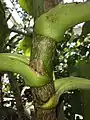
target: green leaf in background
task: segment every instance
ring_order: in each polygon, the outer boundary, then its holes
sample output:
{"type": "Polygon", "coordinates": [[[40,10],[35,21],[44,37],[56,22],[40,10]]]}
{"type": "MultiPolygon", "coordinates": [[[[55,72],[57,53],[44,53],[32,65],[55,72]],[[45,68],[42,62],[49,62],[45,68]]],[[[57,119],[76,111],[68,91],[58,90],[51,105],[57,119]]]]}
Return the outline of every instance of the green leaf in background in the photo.
{"type": "Polygon", "coordinates": [[[30,15],[32,15],[32,5],[33,7],[32,3],[33,5],[33,0],[19,0],[19,3],[20,5],[23,9],[24,10],[30,15]]]}
{"type": "Polygon", "coordinates": [[[32,38],[30,37],[26,37],[28,36],[25,37],[19,42],[16,50],[18,51],[23,50],[23,52],[26,56],[30,56],[31,47],[32,43],[32,38]]]}
{"type": "Polygon", "coordinates": [[[89,34],[90,32],[90,21],[89,21],[85,22],[85,23],[82,28],[82,34],[85,35],[89,34]]]}
{"type": "Polygon", "coordinates": [[[82,60],[78,62],[76,66],[76,72],[78,76],[85,78],[90,79],[90,61],[89,60],[85,61],[86,60],[82,60]]]}
{"type": "MultiPolygon", "coordinates": [[[[85,78],[90,79],[90,60],[87,61],[83,60],[79,62],[76,66],[76,70],[75,73],[76,71],[76,76],[82,77],[85,78]]],[[[85,90],[81,91],[81,95],[83,104],[83,108],[84,120],[90,120],[90,90],[84,91],[85,90]]]]}

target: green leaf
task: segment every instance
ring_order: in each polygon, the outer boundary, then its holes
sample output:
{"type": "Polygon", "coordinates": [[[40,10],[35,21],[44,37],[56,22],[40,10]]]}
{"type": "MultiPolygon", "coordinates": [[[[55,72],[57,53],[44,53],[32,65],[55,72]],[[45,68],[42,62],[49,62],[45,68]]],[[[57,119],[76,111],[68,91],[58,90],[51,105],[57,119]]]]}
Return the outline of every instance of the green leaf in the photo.
{"type": "Polygon", "coordinates": [[[28,36],[24,37],[25,38],[21,40],[18,45],[16,50],[18,51],[23,50],[23,52],[26,56],[30,56],[31,47],[32,43],[32,38],[30,37],[26,37],[28,36]]]}
{"type": "Polygon", "coordinates": [[[90,21],[86,21],[88,22],[85,22],[84,26],[83,24],[82,33],[84,35],[86,35],[90,33],[90,21]]]}
{"type": "Polygon", "coordinates": [[[80,60],[78,64],[77,62],[76,68],[77,76],[78,76],[85,78],[90,79],[90,61],[88,60],[89,61],[82,60],[81,61],[80,60]]]}
{"type": "MultiPolygon", "coordinates": [[[[79,62],[76,66],[76,76],[77,76],[89,79],[90,81],[90,61],[89,60],[87,61],[83,60],[79,62]]],[[[88,91],[81,91],[81,95],[83,104],[83,109],[84,111],[83,110],[84,116],[84,120],[90,120],[90,111],[89,113],[90,107],[90,90],[86,90],[88,91]]]]}
{"type": "Polygon", "coordinates": [[[32,5],[33,7],[32,3],[33,5],[33,0],[19,0],[19,3],[22,8],[30,15],[32,15],[32,5]]]}

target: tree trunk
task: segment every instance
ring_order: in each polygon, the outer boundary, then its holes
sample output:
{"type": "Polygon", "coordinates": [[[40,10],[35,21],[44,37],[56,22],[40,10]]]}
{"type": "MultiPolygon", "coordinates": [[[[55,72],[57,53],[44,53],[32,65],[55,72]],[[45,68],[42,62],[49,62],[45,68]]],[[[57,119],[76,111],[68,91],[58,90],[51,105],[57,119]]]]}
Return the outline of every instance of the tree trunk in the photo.
{"type": "MultiPolygon", "coordinates": [[[[53,62],[54,58],[55,46],[56,46],[54,40],[50,38],[48,38],[44,36],[42,36],[35,34],[35,31],[34,34],[32,45],[33,44],[30,61],[30,67],[39,74],[43,75],[47,74],[50,78],[52,81],[53,79],[53,62]]],[[[36,88],[32,88],[32,93],[34,102],[35,110],[35,114],[36,120],[64,120],[61,118],[62,119],[58,119],[61,117],[58,117],[56,111],[57,113],[57,109],[56,108],[49,110],[44,110],[37,107],[39,105],[41,105],[48,101],[48,100],[55,92],[54,88],[53,81],[48,84],[42,87],[36,88]]],[[[39,16],[53,7],[58,3],[58,0],[33,0],[33,14],[35,19],[39,16]]]]}
{"type": "MultiPolygon", "coordinates": [[[[52,67],[53,55],[55,47],[55,43],[52,39],[48,39],[48,38],[37,35],[36,36],[34,39],[34,42],[32,50],[30,65],[31,68],[39,74],[43,75],[44,74],[48,74],[48,75],[52,80],[53,75],[52,77],[53,68],[52,67]]],[[[35,111],[36,116],[36,120],[57,120],[56,117],[56,109],[48,110],[43,110],[37,107],[37,105],[39,105],[43,104],[48,101],[48,100],[54,93],[54,87],[53,82],[50,83],[42,87],[36,88],[32,88],[32,92],[34,99],[33,97],[34,101],[35,111]]]]}

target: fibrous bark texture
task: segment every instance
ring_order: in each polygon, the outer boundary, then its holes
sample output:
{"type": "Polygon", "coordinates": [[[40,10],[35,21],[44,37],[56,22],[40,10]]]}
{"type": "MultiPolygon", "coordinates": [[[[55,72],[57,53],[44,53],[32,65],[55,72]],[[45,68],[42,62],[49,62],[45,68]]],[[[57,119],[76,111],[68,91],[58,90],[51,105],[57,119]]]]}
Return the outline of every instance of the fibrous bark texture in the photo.
{"type": "MultiPolygon", "coordinates": [[[[52,79],[53,81],[53,64],[55,48],[55,42],[50,38],[46,38],[48,37],[37,35],[34,31],[34,35],[32,44],[32,48],[30,62],[30,67],[36,72],[41,75],[48,75],[51,80],[52,81],[44,86],[37,88],[32,88],[32,93],[35,109],[36,120],[57,120],[56,112],[56,108],[55,108],[51,110],[44,110],[39,108],[38,105],[41,105],[47,102],[50,98],[55,92],[53,83],[52,79]]],[[[33,0],[33,12],[35,20],[36,20],[38,16],[39,16],[45,12],[46,12],[55,6],[58,2],[57,1],[59,0],[33,0]]]]}
{"type": "MultiPolygon", "coordinates": [[[[41,75],[48,75],[50,77],[51,81],[52,81],[52,74],[53,70],[52,66],[54,57],[55,46],[55,42],[53,40],[42,36],[36,35],[36,37],[34,37],[32,50],[31,57],[30,67],[36,72],[41,75]]],[[[48,101],[50,97],[54,94],[54,87],[53,82],[49,82],[51,83],[49,83],[44,86],[37,88],[32,88],[32,91],[34,103],[36,116],[36,120],[56,120],[56,109],[48,110],[44,110],[39,108],[38,105],[41,105],[48,101]]]]}

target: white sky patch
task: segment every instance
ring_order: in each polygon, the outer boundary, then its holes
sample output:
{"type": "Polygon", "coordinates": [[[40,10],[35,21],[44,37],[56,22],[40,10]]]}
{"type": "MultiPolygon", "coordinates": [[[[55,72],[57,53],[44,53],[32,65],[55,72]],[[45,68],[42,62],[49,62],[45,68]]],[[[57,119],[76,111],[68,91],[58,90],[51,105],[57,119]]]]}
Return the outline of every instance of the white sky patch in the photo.
{"type": "Polygon", "coordinates": [[[14,9],[12,13],[12,15],[17,23],[19,24],[23,24],[21,19],[15,9],[14,9]]]}
{"type": "Polygon", "coordinates": [[[9,28],[12,28],[13,26],[13,22],[10,21],[12,20],[8,20],[7,23],[9,28]]]}
{"type": "Polygon", "coordinates": [[[7,3],[7,7],[8,7],[12,9],[13,9],[13,5],[10,0],[3,0],[7,3]]]}
{"type": "Polygon", "coordinates": [[[68,3],[75,2],[84,2],[88,0],[64,0],[64,3],[68,3]]]}
{"type": "Polygon", "coordinates": [[[32,18],[30,22],[31,27],[33,27],[34,23],[34,20],[32,18]]]}
{"type": "Polygon", "coordinates": [[[5,0],[6,3],[8,8],[11,8],[9,10],[15,20],[18,24],[22,24],[23,25],[22,19],[20,17],[15,9],[15,7],[10,0],[5,0]]]}

